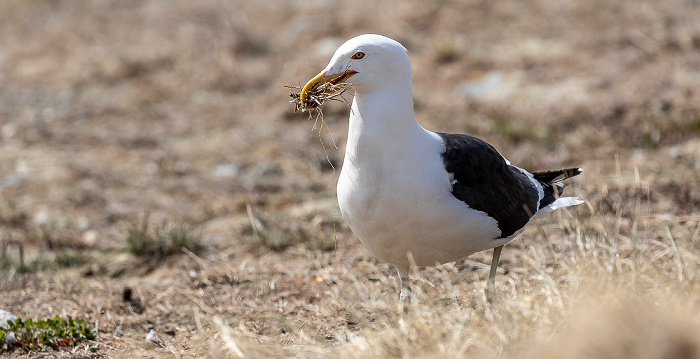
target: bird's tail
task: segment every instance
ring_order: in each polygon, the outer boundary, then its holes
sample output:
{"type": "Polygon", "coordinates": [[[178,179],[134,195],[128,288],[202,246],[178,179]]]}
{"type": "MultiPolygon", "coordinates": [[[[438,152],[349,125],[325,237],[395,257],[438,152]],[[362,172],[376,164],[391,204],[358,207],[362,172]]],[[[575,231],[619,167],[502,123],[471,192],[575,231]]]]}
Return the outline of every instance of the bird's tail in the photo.
{"type": "Polygon", "coordinates": [[[576,197],[560,197],[563,192],[565,186],[561,183],[562,181],[575,176],[583,172],[582,168],[566,168],[566,169],[538,172],[532,172],[534,179],[540,182],[544,191],[544,197],[541,199],[538,214],[550,212],[559,208],[577,205],[585,202],[576,197]]]}

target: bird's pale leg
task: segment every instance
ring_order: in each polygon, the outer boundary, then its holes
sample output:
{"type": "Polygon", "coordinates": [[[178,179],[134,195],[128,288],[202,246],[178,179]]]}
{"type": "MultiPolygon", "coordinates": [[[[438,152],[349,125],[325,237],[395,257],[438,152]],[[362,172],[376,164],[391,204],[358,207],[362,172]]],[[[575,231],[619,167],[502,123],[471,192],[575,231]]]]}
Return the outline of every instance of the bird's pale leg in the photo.
{"type": "Polygon", "coordinates": [[[396,266],[401,283],[400,299],[403,303],[407,301],[410,302],[412,293],[410,286],[409,279],[409,267],[400,267],[396,266]]]}
{"type": "Polygon", "coordinates": [[[495,295],[495,278],[500,257],[503,248],[503,244],[494,248],[490,272],[487,285],[488,285],[486,294],[487,296],[487,300],[491,301],[495,295]]]}
{"type": "Polygon", "coordinates": [[[412,293],[409,282],[409,278],[407,277],[405,278],[401,278],[401,285],[400,300],[405,302],[409,302],[411,301],[412,293]]]}

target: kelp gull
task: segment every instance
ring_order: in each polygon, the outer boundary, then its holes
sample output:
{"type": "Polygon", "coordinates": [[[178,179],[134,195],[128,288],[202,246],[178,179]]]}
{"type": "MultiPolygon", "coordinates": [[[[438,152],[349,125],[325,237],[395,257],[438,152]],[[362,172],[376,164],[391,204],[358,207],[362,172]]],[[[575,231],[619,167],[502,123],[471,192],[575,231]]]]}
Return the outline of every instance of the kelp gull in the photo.
{"type": "Polygon", "coordinates": [[[476,252],[494,248],[489,283],[492,288],[502,246],[515,238],[535,216],[560,208],[584,203],[576,197],[559,197],[564,186],[559,182],[582,172],[579,168],[531,173],[512,165],[489,144],[470,135],[438,133],[426,130],[415,120],[412,93],[412,71],[407,51],[399,42],[380,35],[366,34],[349,40],[338,48],[327,67],[304,86],[299,96],[302,108],[311,107],[312,95],[322,89],[327,94],[343,87],[320,87],[324,85],[351,82],[354,96],[350,112],[349,129],[345,158],[338,182],[338,202],[342,214],[354,233],[374,256],[396,266],[402,285],[401,298],[410,293],[408,282],[410,264],[425,266],[461,260],[476,252]]]}

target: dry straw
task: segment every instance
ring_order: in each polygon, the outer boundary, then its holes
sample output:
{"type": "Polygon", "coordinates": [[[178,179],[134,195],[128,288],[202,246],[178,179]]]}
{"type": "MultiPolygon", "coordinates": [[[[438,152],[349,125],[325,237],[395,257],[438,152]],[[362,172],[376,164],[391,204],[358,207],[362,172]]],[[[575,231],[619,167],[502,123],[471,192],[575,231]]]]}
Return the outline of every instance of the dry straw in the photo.
{"type": "MultiPolygon", "coordinates": [[[[328,82],[321,85],[308,94],[308,98],[305,104],[301,102],[301,93],[295,93],[293,90],[290,94],[291,99],[289,102],[294,105],[294,112],[298,112],[300,110],[303,112],[314,109],[321,112],[321,107],[324,102],[330,100],[335,100],[347,103],[349,102],[342,96],[352,85],[352,83],[339,83],[335,84],[328,82]]],[[[301,90],[301,86],[288,86],[288,88],[299,90],[301,90]]]]}

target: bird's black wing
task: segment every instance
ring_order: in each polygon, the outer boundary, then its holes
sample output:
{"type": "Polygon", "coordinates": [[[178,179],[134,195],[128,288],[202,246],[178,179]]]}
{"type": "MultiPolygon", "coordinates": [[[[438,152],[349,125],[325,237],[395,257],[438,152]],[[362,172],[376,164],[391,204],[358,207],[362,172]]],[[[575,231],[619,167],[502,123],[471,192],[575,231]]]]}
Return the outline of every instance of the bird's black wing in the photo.
{"type": "Polygon", "coordinates": [[[531,217],[537,212],[539,197],[538,190],[529,177],[516,167],[510,166],[500,154],[491,145],[480,139],[467,135],[438,133],[442,138],[445,144],[445,151],[442,156],[446,170],[454,176],[452,194],[472,208],[484,212],[496,220],[501,231],[501,238],[509,237],[526,225],[531,217]]]}

